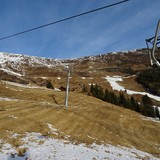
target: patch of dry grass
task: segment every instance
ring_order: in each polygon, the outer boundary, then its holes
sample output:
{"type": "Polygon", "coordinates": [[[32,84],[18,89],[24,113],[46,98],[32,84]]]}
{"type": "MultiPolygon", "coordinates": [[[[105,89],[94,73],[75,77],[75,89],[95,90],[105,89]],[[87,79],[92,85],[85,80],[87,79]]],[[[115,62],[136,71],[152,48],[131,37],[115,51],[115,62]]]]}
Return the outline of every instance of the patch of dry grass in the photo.
{"type": "Polygon", "coordinates": [[[138,84],[136,81],[136,76],[132,76],[128,78],[124,78],[122,82],[119,82],[119,84],[120,84],[126,88],[127,89],[140,92],[144,92],[145,91],[143,87],[141,86],[143,85],[138,84]]]}
{"type": "MultiPolygon", "coordinates": [[[[14,138],[9,137],[10,130],[11,132],[21,134],[22,137],[26,132],[39,132],[45,135],[61,139],[65,138],[65,135],[69,135],[71,137],[69,139],[77,143],[83,143],[90,144],[94,142],[97,143],[109,143],[114,145],[131,146],[135,147],[140,150],[148,152],[157,156],[160,152],[160,135],[159,137],[160,129],[160,123],[147,120],[143,119],[139,114],[129,110],[115,106],[111,104],[102,101],[93,97],[85,95],[81,93],[71,92],[69,95],[69,107],[67,108],[63,107],[65,92],[56,92],[52,90],[42,89],[33,89],[21,88],[22,91],[15,91],[12,87],[6,88],[1,83],[0,87],[1,91],[0,96],[3,97],[10,97],[20,99],[19,101],[0,101],[0,138],[16,146],[20,146],[22,142],[19,142],[20,137],[14,138]],[[47,123],[51,124],[58,129],[58,135],[50,133],[50,129],[48,128],[47,123]],[[53,99],[52,97],[53,95],[58,103],[58,106],[53,99]]],[[[14,87],[14,89],[21,89],[18,87],[14,87]]]]}

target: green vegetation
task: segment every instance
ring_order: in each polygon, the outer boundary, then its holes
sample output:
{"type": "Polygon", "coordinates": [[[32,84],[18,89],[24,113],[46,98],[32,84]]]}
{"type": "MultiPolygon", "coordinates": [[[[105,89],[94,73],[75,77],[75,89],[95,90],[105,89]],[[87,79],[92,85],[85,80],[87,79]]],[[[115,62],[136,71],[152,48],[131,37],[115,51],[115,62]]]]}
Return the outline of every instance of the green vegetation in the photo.
{"type": "Polygon", "coordinates": [[[54,89],[53,85],[52,85],[51,81],[47,81],[46,86],[46,87],[50,89],[54,89]]]}
{"type": "Polygon", "coordinates": [[[132,75],[136,73],[131,67],[124,67],[126,68],[122,68],[119,70],[123,73],[126,73],[132,75]]]}
{"type": "Polygon", "coordinates": [[[135,100],[133,96],[127,99],[123,93],[124,92],[119,92],[121,93],[117,96],[114,92],[108,91],[106,88],[105,92],[104,92],[102,87],[101,87],[96,84],[97,85],[91,85],[90,90],[88,94],[100,99],[107,102],[123,107],[141,113],[142,115],[155,118],[156,117],[160,119],[160,115],[157,107],[155,108],[153,107],[152,100],[146,95],[143,96],[141,102],[139,103],[135,100]]]}
{"type": "Polygon", "coordinates": [[[137,82],[141,84],[145,87],[147,91],[151,92],[153,94],[160,96],[160,69],[153,68],[153,69],[146,70],[142,72],[141,72],[137,78],[137,82]]]}

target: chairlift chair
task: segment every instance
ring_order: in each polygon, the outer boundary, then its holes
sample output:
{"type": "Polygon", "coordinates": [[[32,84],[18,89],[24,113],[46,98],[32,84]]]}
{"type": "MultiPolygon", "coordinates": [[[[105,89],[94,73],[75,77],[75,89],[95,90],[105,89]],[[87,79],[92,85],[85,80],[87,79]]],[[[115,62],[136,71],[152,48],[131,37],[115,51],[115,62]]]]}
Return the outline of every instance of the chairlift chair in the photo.
{"type": "Polygon", "coordinates": [[[160,60],[155,57],[155,51],[158,45],[159,43],[160,45],[160,37],[159,33],[160,27],[160,21],[159,19],[157,26],[155,34],[155,36],[151,38],[147,39],[146,38],[146,43],[148,50],[150,60],[151,66],[155,66],[156,65],[158,67],[160,67],[160,60]],[[152,46],[152,49],[150,49],[149,44],[153,45],[152,46]]]}

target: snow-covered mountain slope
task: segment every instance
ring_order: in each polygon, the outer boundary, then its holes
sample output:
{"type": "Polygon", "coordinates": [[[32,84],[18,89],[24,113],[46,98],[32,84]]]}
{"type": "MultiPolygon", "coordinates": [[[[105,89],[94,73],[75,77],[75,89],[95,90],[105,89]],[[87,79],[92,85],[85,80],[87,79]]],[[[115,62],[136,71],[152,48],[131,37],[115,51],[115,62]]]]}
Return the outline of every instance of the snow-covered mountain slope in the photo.
{"type": "MultiPolygon", "coordinates": [[[[106,61],[116,60],[118,55],[118,58],[123,60],[127,60],[127,57],[132,56],[132,54],[136,53],[138,58],[143,55],[148,51],[144,50],[133,50],[135,51],[131,51],[117,52],[115,55],[115,52],[101,55],[84,57],[75,59],[71,59],[63,60],[58,59],[44,58],[33,56],[29,56],[21,54],[14,54],[10,53],[0,52],[0,62],[1,68],[9,66],[9,64],[11,68],[19,70],[22,68],[18,68],[22,65],[32,66],[36,67],[49,67],[47,68],[58,66],[64,65],[62,63],[66,62],[70,63],[72,62],[77,63],[75,62],[92,61],[106,61]]],[[[115,63],[114,61],[111,63],[115,63]]],[[[129,58],[128,59],[129,61],[129,58]]]]}
{"type": "Polygon", "coordinates": [[[3,64],[7,63],[17,65],[22,64],[26,64],[32,66],[45,66],[50,67],[58,65],[58,66],[60,65],[60,61],[57,59],[42,58],[34,56],[30,56],[19,54],[15,54],[0,52],[0,64],[3,64]]]}
{"type": "Polygon", "coordinates": [[[29,67],[45,67],[50,68],[58,66],[61,66],[61,62],[57,59],[53,59],[43,58],[32,56],[28,56],[20,54],[13,54],[0,52],[0,63],[1,69],[15,70],[15,71],[19,72],[23,72],[24,66],[29,67]]]}
{"type": "Polygon", "coordinates": [[[139,68],[140,70],[140,66],[143,68],[147,65],[149,65],[149,60],[148,53],[146,49],[140,49],[138,50],[127,51],[121,52],[116,52],[99,55],[95,56],[91,56],[74,59],[68,59],[64,60],[47,58],[42,58],[33,56],[29,56],[21,54],[16,54],[0,52],[0,70],[9,74],[20,76],[24,76],[32,74],[36,74],[44,72],[44,71],[36,73],[37,68],[42,70],[42,68],[48,69],[46,71],[45,69],[46,75],[48,73],[46,72],[54,68],[63,68],[68,64],[74,66],[74,67],[77,71],[81,71],[95,69],[104,69],[109,71],[112,70],[116,70],[121,71],[125,69],[123,68],[129,67],[134,69],[139,68]]]}
{"type": "Polygon", "coordinates": [[[60,60],[56,59],[43,58],[32,56],[28,56],[20,54],[12,54],[8,53],[0,52],[0,71],[1,79],[10,81],[24,83],[28,83],[30,82],[30,78],[34,76],[34,77],[38,76],[42,77],[49,76],[54,76],[54,72],[58,72],[59,69],[64,68],[64,64],[60,60]]]}

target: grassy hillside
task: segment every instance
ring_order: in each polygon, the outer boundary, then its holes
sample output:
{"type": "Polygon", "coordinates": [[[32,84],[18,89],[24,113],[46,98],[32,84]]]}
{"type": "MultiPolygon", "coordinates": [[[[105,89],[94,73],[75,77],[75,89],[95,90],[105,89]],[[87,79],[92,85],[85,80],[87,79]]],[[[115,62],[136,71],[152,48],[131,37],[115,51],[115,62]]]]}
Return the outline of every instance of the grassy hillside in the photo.
{"type": "Polygon", "coordinates": [[[67,138],[76,143],[85,143],[89,145],[94,142],[98,144],[100,143],[118,145],[131,147],[135,147],[140,150],[148,152],[156,156],[160,156],[160,123],[156,121],[149,120],[134,112],[108,103],[87,95],[81,93],[73,92],[69,93],[69,107],[67,108],[63,107],[65,92],[55,92],[55,91],[43,88],[27,88],[15,86],[7,84],[0,82],[0,95],[1,99],[6,97],[12,99],[0,100],[0,110],[1,114],[0,121],[0,138],[12,144],[17,147],[21,145],[21,141],[17,138],[11,136],[11,133],[18,133],[23,135],[26,132],[39,132],[45,135],[56,138],[63,139],[67,138]],[[58,130],[58,134],[50,134],[50,131],[46,123],[52,124],[58,130]]]}

